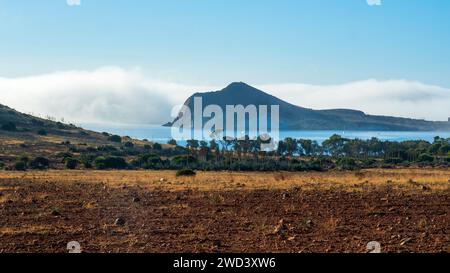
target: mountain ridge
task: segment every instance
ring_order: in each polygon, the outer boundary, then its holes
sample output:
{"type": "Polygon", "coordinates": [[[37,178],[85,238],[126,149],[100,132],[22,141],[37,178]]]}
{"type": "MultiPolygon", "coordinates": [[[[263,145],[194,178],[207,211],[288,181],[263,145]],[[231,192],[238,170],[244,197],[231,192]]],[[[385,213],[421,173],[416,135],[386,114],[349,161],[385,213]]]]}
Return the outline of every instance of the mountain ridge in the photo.
{"type": "MultiPolygon", "coordinates": [[[[204,105],[209,105],[214,104],[220,106],[225,113],[225,105],[243,105],[244,107],[250,105],[280,105],[280,130],[334,130],[399,131],[450,131],[450,122],[440,121],[430,121],[417,119],[378,115],[371,115],[359,110],[347,109],[336,109],[316,110],[295,105],[251,86],[243,82],[233,82],[226,87],[218,91],[198,92],[189,97],[183,104],[193,110],[193,105],[194,97],[201,97],[204,105]]],[[[169,122],[163,126],[171,126],[179,119],[177,118],[173,122],[169,122]]]]}

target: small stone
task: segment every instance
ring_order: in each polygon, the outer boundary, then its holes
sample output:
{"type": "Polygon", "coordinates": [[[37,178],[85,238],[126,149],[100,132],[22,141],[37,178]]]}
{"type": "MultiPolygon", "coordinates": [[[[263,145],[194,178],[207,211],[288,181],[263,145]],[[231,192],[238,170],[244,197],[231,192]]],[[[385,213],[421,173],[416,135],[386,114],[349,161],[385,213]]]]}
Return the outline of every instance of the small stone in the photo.
{"type": "Polygon", "coordinates": [[[60,216],[60,212],[56,210],[52,210],[51,213],[52,216],[60,216]]]}
{"type": "Polygon", "coordinates": [[[116,226],[121,226],[125,225],[126,221],[122,218],[120,217],[116,219],[114,223],[116,226]]]}
{"type": "Polygon", "coordinates": [[[408,242],[412,241],[412,238],[406,238],[402,240],[401,239],[400,245],[403,246],[407,244],[408,242]]]}
{"type": "Polygon", "coordinates": [[[286,231],[286,227],[284,221],[284,219],[281,219],[278,224],[274,229],[272,233],[275,235],[280,235],[280,236],[284,235],[285,231],[286,231]]]}
{"type": "Polygon", "coordinates": [[[135,203],[137,203],[141,201],[139,197],[134,197],[132,201],[135,203]]]}

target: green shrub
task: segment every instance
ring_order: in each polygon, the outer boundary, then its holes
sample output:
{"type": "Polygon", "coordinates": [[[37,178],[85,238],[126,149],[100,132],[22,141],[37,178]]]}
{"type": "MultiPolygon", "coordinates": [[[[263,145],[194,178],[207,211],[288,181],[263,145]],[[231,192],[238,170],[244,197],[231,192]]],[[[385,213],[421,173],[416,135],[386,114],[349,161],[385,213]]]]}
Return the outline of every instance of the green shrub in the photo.
{"type": "Polygon", "coordinates": [[[22,155],[18,158],[18,162],[19,161],[23,162],[27,164],[30,160],[29,156],[27,155],[22,155]]]}
{"type": "Polygon", "coordinates": [[[128,141],[129,142],[125,142],[124,145],[125,148],[133,148],[134,146],[134,144],[132,142],[128,141]]]}
{"type": "Polygon", "coordinates": [[[98,169],[124,169],[128,166],[124,158],[120,157],[113,156],[109,156],[105,157],[102,156],[98,157],[94,160],[94,166],[98,169]]]}
{"type": "Polygon", "coordinates": [[[176,176],[195,176],[196,174],[196,172],[190,169],[181,169],[176,172],[176,176]]]}
{"type": "Polygon", "coordinates": [[[95,160],[96,156],[95,154],[82,154],[81,157],[81,161],[85,168],[90,169],[93,167],[93,161],[95,160]]]}
{"type": "Polygon", "coordinates": [[[13,168],[13,170],[18,171],[26,171],[27,167],[27,164],[26,163],[22,161],[17,161],[19,162],[14,163],[13,168]]]}
{"type": "Polygon", "coordinates": [[[180,156],[176,156],[171,159],[171,164],[175,166],[186,166],[190,164],[194,164],[197,163],[197,159],[191,156],[185,155],[178,155],[180,156]]]}
{"type": "Polygon", "coordinates": [[[71,157],[65,159],[66,163],[66,168],[71,169],[72,169],[72,170],[77,168],[79,161],[77,159],[73,158],[69,158],[71,157]]]}
{"type": "Polygon", "coordinates": [[[140,156],[136,162],[136,167],[139,167],[147,169],[158,169],[162,167],[163,165],[163,161],[160,156],[156,154],[151,153],[149,154],[145,154],[140,156]]]}
{"type": "Polygon", "coordinates": [[[353,158],[343,157],[344,158],[339,158],[336,163],[337,164],[339,168],[346,170],[354,170],[358,168],[358,166],[356,162],[353,158]]]}
{"type": "Polygon", "coordinates": [[[116,135],[112,135],[108,137],[108,141],[119,143],[123,142],[122,141],[122,138],[120,136],[116,135]]]}
{"type": "Polygon", "coordinates": [[[15,123],[11,122],[6,122],[8,123],[3,124],[1,127],[2,130],[9,131],[16,131],[17,129],[15,123]]]}
{"type": "Polygon", "coordinates": [[[384,163],[389,164],[399,164],[403,162],[403,159],[396,157],[392,157],[390,158],[386,158],[384,161],[384,163]]]}
{"type": "Polygon", "coordinates": [[[148,151],[152,149],[152,146],[148,144],[145,144],[144,147],[144,149],[148,151]]]}
{"type": "Polygon", "coordinates": [[[62,158],[63,162],[64,161],[68,158],[72,158],[73,156],[73,154],[69,152],[58,152],[55,156],[58,158],[62,158]]]}
{"type": "Polygon", "coordinates": [[[169,146],[170,145],[177,146],[177,141],[174,139],[172,139],[168,141],[169,146]]]}
{"type": "Polygon", "coordinates": [[[41,170],[46,169],[50,166],[50,162],[47,158],[43,157],[36,157],[29,163],[29,167],[32,169],[37,169],[41,170]]]}
{"type": "Polygon", "coordinates": [[[46,136],[48,134],[46,130],[42,129],[38,130],[37,134],[42,136],[46,136]]]}
{"type": "Polygon", "coordinates": [[[153,145],[153,149],[158,151],[162,150],[162,146],[158,143],[154,143],[153,145]]]}
{"type": "Polygon", "coordinates": [[[419,155],[418,159],[417,160],[418,162],[425,163],[430,163],[434,161],[434,156],[433,156],[429,154],[424,154],[426,153],[419,155]]]}

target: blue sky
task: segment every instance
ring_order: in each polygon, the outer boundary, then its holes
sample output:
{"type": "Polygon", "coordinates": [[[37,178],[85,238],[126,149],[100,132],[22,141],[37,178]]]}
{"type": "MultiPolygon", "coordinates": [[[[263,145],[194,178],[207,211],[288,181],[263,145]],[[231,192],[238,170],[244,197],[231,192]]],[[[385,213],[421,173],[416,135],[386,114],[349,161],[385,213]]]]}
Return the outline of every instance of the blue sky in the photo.
{"type": "Polygon", "coordinates": [[[335,84],[368,79],[406,79],[450,87],[450,0],[383,0],[381,6],[369,6],[365,0],[214,0],[152,0],[148,1],[112,0],[81,0],[81,6],[68,6],[65,0],[0,0],[0,76],[19,76],[71,69],[90,69],[107,65],[116,65],[124,67],[140,67],[151,73],[176,81],[195,83],[221,84],[239,80],[254,83],[300,82],[314,84],[335,84]]]}
{"type": "Polygon", "coordinates": [[[159,123],[167,121],[172,106],[182,103],[193,92],[217,90],[234,81],[244,81],[297,105],[318,109],[341,108],[358,109],[370,114],[389,115],[446,121],[450,114],[450,1],[446,0],[101,0],[0,0],[0,102],[22,111],[62,117],[75,122],[98,121],[117,121],[125,123],[159,123]],[[81,5],[68,5],[66,1],[81,1],[81,5]],[[134,109],[145,109],[144,113],[134,109]]]}

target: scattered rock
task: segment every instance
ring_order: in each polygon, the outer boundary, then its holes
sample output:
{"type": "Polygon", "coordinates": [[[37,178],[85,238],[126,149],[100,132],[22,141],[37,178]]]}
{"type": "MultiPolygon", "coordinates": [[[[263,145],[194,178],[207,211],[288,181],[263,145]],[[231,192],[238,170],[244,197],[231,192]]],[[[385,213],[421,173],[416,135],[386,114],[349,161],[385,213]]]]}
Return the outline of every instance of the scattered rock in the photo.
{"type": "Polygon", "coordinates": [[[424,185],[422,185],[422,190],[425,191],[429,191],[432,189],[428,186],[424,185]]]}
{"type": "Polygon", "coordinates": [[[135,197],[131,200],[135,203],[137,203],[141,201],[139,197],[135,197]]]}
{"type": "Polygon", "coordinates": [[[274,229],[272,233],[272,234],[276,235],[283,236],[287,228],[284,222],[284,219],[281,219],[278,224],[274,229]]]}
{"type": "Polygon", "coordinates": [[[54,216],[60,216],[61,215],[59,211],[54,209],[54,210],[51,211],[51,215],[54,216]]]}
{"type": "Polygon", "coordinates": [[[222,242],[220,240],[217,240],[213,241],[213,247],[218,248],[220,248],[222,246],[222,242]]]}
{"type": "Polygon", "coordinates": [[[167,179],[161,178],[160,177],[160,182],[165,182],[166,180],[167,179]]]}
{"type": "Polygon", "coordinates": [[[114,223],[116,226],[121,226],[125,225],[126,222],[125,219],[124,219],[120,217],[116,219],[114,223]]]}
{"type": "Polygon", "coordinates": [[[408,242],[412,241],[412,238],[408,237],[410,238],[406,238],[402,240],[401,239],[400,245],[403,246],[407,244],[408,242]]]}

